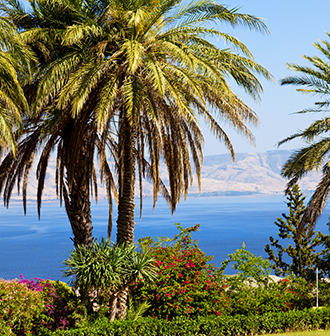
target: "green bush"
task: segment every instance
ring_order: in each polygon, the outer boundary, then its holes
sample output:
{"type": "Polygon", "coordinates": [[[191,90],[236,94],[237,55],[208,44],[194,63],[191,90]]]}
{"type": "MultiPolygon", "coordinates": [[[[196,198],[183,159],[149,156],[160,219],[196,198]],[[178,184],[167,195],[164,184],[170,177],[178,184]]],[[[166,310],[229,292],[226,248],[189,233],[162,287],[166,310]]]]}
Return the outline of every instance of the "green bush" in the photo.
{"type": "Polygon", "coordinates": [[[173,319],[179,316],[193,317],[213,315],[258,315],[270,312],[284,312],[296,309],[300,310],[312,307],[314,299],[313,285],[303,279],[288,278],[278,283],[271,281],[269,277],[270,271],[270,262],[254,255],[246,250],[244,245],[232,254],[227,259],[218,270],[208,263],[212,258],[205,255],[198,247],[197,240],[193,241],[191,237],[192,232],[198,231],[199,224],[189,228],[183,229],[181,225],[176,224],[180,232],[173,239],[167,238],[160,238],[156,241],[149,237],[140,240],[141,247],[151,249],[156,261],[159,277],[156,281],[146,284],[137,281],[131,286],[130,291],[132,301],[138,303],[146,301],[151,305],[144,315],[156,318],[173,319]],[[229,263],[233,263],[234,269],[239,273],[235,276],[224,276],[223,272],[229,263]]]}
{"type": "Polygon", "coordinates": [[[39,336],[126,336],[139,336],[143,335],[154,336],[206,336],[254,335],[268,333],[276,333],[290,331],[321,329],[327,329],[330,325],[330,309],[325,308],[316,310],[313,309],[300,311],[292,311],[276,313],[267,313],[263,315],[252,316],[237,315],[233,317],[229,316],[212,316],[189,319],[185,317],[179,317],[171,321],[158,319],[146,318],[136,321],[115,321],[111,323],[106,319],[98,320],[95,324],[88,327],[70,330],[59,330],[53,333],[47,330],[39,334],[39,336]]]}
{"type": "Polygon", "coordinates": [[[231,305],[231,315],[241,314],[244,315],[258,315],[273,312],[285,312],[291,310],[301,310],[312,307],[314,301],[313,286],[305,280],[300,278],[292,278],[284,279],[276,283],[274,281],[264,285],[260,285],[256,284],[256,288],[250,285],[239,286],[234,284],[236,281],[240,281],[240,277],[231,277],[227,282],[229,290],[226,293],[231,305]]]}
{"type": "Polygon", "coordinates": [[[117,317],[122,318],[121,310],[119,310],[118,297],[128,289],[129,285],[138,280],[153,280],[157,275],[154,263],[155,260],[151,257],[149,251],[141,252],[136,251],[136,247],[134,244],[128,245],[116,245],[102,238],[101,241],[94,240],[92,247],[84,245],[80,245],[71,251],[70,255],[64,262],[66,268],[64,272],[64,276],[72,277],[71,283],[74,288],[79,291],[80,297],[89,314],[92,314],[92,305],[93,301],[101,307],[101,313],[107,312],[111,321],[117,317]]]}

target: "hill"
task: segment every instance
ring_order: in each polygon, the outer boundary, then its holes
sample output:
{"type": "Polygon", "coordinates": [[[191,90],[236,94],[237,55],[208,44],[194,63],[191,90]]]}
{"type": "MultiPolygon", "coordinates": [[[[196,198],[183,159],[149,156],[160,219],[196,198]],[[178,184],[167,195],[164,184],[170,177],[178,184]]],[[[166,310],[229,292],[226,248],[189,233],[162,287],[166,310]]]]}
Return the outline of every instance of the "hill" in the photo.
{"type": "MultiPolygon", "coordinates": [[[[202,172],[202,185],[201,196],[232,196],[243,195],[266,194],[283,194],[283,190],[285,189],[286,181],[281,177],[280,172],[283,165],[292,152],[288,150],[275,150],[259,153],[238,153],[236,156],[236,162],[233,163],[229,154],[209,156],[205,156],[202,172]]],[[[43,195],[43,200],[52,200],[56,199],[55,179],[55,158],[51,157],[43,195]]],[[[313,192],[320,176],[316,173],[307,176],[301,181],[300,186],[305,193],[313,192]]],[[[34,173],[35,169],[31,169],[31,175],[29,179],[28,194],[29,200],[35,200],[37,182],[34,173]]],[[[152,185],[145,181],[143,195],[147,197],[152,196],[152,185]]],[[[194,179],[194,183],[189,190],[189,196],[198,196],[198,191],[196,179],[194,179]]],[[[168,185],[168,179],[166,169],[163,165],[161,168],[161,176],[165,184],[168,185]]],[[[100,185],[98,192],[100,199],[106,198],[106,193],[104,187],[100,185]]],[[[16,200],[21,200],[20,195],[14,194],[11,199],[16,200]]]]}

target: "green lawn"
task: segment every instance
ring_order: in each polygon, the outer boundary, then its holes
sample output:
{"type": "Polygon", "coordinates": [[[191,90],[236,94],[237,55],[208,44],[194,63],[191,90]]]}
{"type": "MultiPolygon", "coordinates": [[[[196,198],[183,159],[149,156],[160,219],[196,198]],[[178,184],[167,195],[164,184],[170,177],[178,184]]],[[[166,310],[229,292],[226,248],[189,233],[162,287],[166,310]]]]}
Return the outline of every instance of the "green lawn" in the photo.
{"type": "Polygon", "coordinates": [[[279,336],[330,336],[330,330],[319,330],[315,331],[305,331],[291,332],[275,334],[265,334],[264,336],[274,335],[279,336]]]}

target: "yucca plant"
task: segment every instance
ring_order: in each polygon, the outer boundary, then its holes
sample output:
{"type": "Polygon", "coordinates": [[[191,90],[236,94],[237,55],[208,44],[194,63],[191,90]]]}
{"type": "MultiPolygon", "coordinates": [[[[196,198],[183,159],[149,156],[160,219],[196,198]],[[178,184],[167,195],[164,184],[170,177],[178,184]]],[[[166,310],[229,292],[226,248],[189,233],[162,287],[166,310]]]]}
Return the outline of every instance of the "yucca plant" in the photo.
{"type": "Polygon", "coordinates": [[[101,296],[109,305],[109,312],[110,320],[113,320],[117,314],[118,298],[119,294],[126,291],[129,285],[138,280],[143,281],[151,281],[156,278],[157,274],[154,264],[154,258],[150,255],[148,251],[141,252],[137,251],[135,244],[127,245],[115,245],[103,239],[99,240],[95,240],[91,248],[85,245],[79,245],[72,250],[70,255],[64,262],[66,268],[63,273],[67,277],[71,277],[71,284],[80,294],[83,301],[88,305],[90,304],[90,297],[93,292],[96,299],[101,296]]]}

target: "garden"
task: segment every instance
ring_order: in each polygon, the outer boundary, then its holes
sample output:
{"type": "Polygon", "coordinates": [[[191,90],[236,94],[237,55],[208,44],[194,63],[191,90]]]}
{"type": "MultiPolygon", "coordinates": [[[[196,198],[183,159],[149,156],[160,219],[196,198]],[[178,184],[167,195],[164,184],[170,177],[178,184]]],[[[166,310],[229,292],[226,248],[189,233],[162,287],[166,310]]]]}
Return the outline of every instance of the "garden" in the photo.
{"type": "Polygon", "coordinates": [[[199,228],[199,224],[186,228],[176,223],[179,233],[172,238],[167,237],[154,239],[149,237],[140,240],[138,246],[122,246],[109,243],[105,240],[95,241],[91,249],[83,245],[74,249],[64,262],[65,266],[64,275],[71,278],[70,286],[63,282],[39,279],[25,279],[21,274],[20,279],[0,281],[0,326],[3,335],[140,335],[249,335],[301,330],[327,329],[330,325],[330,282],[320,280],[318,287],[318,297],[320,308],[313,309],[316,303],[316,286],[308,271],[308,277],[295,277],[293,273],[276,282],[270,275],[272,269],[270,261],[254,255],[245,249],[244,245],[229,256],[218,269],[211,263],[212,257],[206,255],[198,246],[198,241],[191,238],[199,228]],[[119,294],[128,290],[128,302],[126,316],[123,320],[114,319],[119,294]],[[230,277],[224,274],[226,268],[230,263],[238,274],[230,277]]]}

